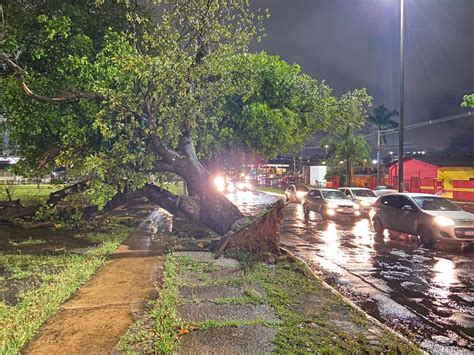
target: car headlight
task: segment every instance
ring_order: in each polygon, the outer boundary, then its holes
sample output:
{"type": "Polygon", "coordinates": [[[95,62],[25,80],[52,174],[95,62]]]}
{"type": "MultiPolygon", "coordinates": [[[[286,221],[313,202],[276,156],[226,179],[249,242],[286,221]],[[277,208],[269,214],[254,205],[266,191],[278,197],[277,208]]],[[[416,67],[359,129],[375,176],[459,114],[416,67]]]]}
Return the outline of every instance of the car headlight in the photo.
{"type": "Polygon", "coordinates": [[[455,224],[455,223],[452,219],[442,216],[438,216],[434,218],[435,223],[439,225],[440,226],[454,226],[455,224]]]}
{"type": "Polygon", "coordinates": [[[304,197],[306,193],[303,191],[297,191],[296,194],[297,198],[298,198],[300,199],[304,197]]]}
{"type": "Polygon", "coordinates": [[[371,206],[371,203],[368,201],[362,200],[361,202],[360,200],[360,205],[363,206],[367,206],[365,207],[371,206]]]}
{"type": "Polygon", "coordinates": [[[339,208],[337,207],[339,206],[335,203],[331,202],[330,201],[327,205],[328,208],[333,209],[339,208]]]}

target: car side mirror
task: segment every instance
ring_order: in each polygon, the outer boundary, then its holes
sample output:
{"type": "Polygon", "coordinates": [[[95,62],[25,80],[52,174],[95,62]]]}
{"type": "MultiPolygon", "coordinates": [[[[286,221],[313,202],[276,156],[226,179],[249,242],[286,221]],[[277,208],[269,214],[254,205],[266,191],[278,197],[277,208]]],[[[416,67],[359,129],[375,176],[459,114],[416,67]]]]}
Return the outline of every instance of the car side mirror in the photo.
{"type": "Polygon", "coordinates": [[[402,208],[402,210],[409,211],[413,212],[414,211],[412,207],[413,206],[408,205],[404,205],[402,208]]]}

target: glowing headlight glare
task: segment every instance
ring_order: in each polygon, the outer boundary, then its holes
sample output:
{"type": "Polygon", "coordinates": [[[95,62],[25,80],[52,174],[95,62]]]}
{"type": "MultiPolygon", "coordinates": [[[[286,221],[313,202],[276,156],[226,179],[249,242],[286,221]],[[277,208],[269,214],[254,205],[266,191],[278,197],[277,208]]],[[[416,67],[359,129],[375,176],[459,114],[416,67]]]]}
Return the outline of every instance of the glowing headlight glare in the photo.
{"type": "Polygon", "coordinates": [[[330,202],[327,204],[327,207],[330,209],[334,209],[338,208],[338,205],[336,203],[330,202]]]}
{"type": "Polygon", "coordinates": [[[440,226],[454,226],[455,224],[455,222],[453,220],[443,216],[438,216],[434,218],[435,223],[439,225],[440,226]]]}
{"type": "Polygon", "coordinates": [[[334,215],[335,214],[335,210],[333,209],[328,209],[327,212],[328,215],[334,215]]]}
{"type": "Polygon", "coordinates": [[[224,177],[220,176],[216,176],[214,179],[214,183],[217,189],[217,190],[221,192],[225,190],[225,181],[224,177]]]}
{"type": "Polygon", "coordinates": [[[227,188],[228,192],[234,192],[235,190],[235,186],[233,182],[228,181],[227,184],[227,188]]]}
{"type": "Polygon", "coordinates": [[[300,199],[304,197],[306,193],[303,191],[297,191],[296,194],[297,198],[298,198],[300,199]]]}

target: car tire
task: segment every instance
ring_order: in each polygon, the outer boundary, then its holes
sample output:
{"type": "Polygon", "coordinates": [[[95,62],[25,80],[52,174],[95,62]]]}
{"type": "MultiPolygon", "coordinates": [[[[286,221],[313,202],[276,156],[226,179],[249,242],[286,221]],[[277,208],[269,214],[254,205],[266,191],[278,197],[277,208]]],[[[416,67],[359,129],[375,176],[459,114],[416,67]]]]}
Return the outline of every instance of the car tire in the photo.
{"type": "Polygon", "coordinates": [[[373,221],[373,226],[375,233],[377,237],[382,238],[384,235],[384,226],[382,222],[379,218],[375,218],[373,221]]]}
{"type": "Polygon", "coordinates": [[[430,247],[434,245],[435,244],[435,240],[433,236],[433,234],[430,228],[425,226],[422,226],[420,229],[418,234],[422,244],[428,247],[430,247]]]}
{"type": "Polygon", "coordinates": [[[310,213],[309,207],[307,203],[303,203],[303,210],[305,218],[307,218],[309,215],[309,211],[310,213]]]}

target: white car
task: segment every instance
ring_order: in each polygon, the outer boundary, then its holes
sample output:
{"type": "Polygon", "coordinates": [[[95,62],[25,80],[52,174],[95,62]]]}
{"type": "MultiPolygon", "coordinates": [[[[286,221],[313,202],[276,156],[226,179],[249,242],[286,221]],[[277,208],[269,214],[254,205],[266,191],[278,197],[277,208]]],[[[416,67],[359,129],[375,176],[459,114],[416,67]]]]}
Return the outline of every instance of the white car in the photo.
{"type": "Polygon", "coordinates": [[[342,192],[353,201],[357,203],[360,207],[360,212],[365,214],[369,214],[372,208],[372,206],[375,202],[378,196],[371,190],[367,188],[353,187],[343,187],[338,189],[342,192]]]}
{"type": "Polygon", "coordinates": [[[396,193],[399,191],[394,188],[395,187],[382,185],[380,186],[376,186],[373,190],[374,193],[378,196],[379,196],[392,193],[396,193]]]}

